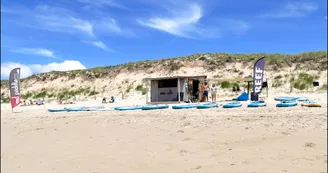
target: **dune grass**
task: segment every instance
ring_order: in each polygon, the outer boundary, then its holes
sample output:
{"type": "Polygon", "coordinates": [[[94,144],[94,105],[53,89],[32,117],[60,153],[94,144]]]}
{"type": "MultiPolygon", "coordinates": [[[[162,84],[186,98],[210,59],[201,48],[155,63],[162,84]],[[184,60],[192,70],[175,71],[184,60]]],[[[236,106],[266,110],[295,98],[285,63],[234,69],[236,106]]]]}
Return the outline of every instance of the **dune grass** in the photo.
{"type": "Polygon", "coordinates": [[[144,95],[147,93],[147,89],[142,86],[144,85],[141,84],[139,85],[134,89],[141,92],[143,96],[144,95]]]}
{"type": "Polygon", "coordinates": [[[292,80],[292,84],[294,88],[301,90],[305,90],[313,87],[313,84],[314,80],[318,79],[319,77],[320,76],[315,76],[305,73],[299,73],[296,79],[292,80]]]}
{"type": "Polygon", "coordinates": [[[280,75],[276,76],[275,76],[272,83],[272,87],[277,88],[281,87],[282,86],[287,82],[283,80],[284,77],[280,75]]]}
{"type": "Polygon", "coordinates": [[[239,87],[239,83],[234,83],[226,81],[224,81],[220,83],[219,86],[223,89],[229,89],[235,86],[235,87],[239,87]]]}

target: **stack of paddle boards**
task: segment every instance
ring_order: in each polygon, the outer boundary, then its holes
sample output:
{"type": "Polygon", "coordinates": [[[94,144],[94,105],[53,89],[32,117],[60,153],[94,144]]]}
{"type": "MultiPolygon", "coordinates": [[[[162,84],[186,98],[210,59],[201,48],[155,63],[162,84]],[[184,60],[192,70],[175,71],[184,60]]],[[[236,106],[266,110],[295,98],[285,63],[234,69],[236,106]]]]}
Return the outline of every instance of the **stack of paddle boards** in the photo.
{"type": "Polygon", "coordinates": [[[142,108],[140,109],[145,110],[153,110],[162,109],[166,109],[170,106],[166,105],[145,105],[147,106],[142,106],[142,108]]]}
{"type": "Polygon", "coordinates": [[[276,104],[276,107],[292,107],[297,105],[298,103],[298,101],[296,100],[283,100],[285,101],[281,101],[281,102],[276,104]]]}
{"type": "Polygon", "coordinates": [[[85,111],[88,109],[85,107],[75,107],[71,108],[64,108],[65,110],[69,112],[74,112],[85,111]]]}
{"type": "Polygon", "coordinates": [[[127,106],[125,107],[117,107],[113,109],[116,110],[121,111],[134,110],[141,110],[142,108],[142,106],[127,106]]]}
{"type": "Polygon", "coordinates": [[[261,107],[266,106],[266,102],[264,101],[253,101],[249,103],[248,106],[249,107],[261,107]]]}
{"type": "Polygon", "coordinates": [[[274,98],[276,99],[274,100],[278,101],[293,100],[303,101],[309,99],[307,97],[303,96],[294,97],[290,96],[279,96],[274,98]]]}
{"type": "Polygon", "coordinates": [[[315,101],[311,101],[309,99],[308,101],[304,101],[301,106],[312,107],[321,107],[321,105],[315,101]]]}
{"type": "Polygon", "coordinates": [[[198,108],[196,107],[202,105],[200,104],[185,104],[183,105],[174,105],[173,104],[172,109],[185,109],[198,108]]]}
{"type": "Polygon", "coordinates": [[[195,108],[200,109],[206,109],[211,108],[218,107],[218,104],[216,103],[206,103],[204,104],[199,105],[195,108]]]}
{"type": "Polygon", "coordinates": [[[51,112],[66,112],[68,110],[64,109],[55,109],[49,108],[48,111],[51,112]]]}
{"type": "Polygon", "coordinates": [[[48,111],[51,112],[73,112],[88,111],[106,111],[113,110],[115,109],[111,107],[97,106],[95,107],[75,107],[71,108],[55,109],[49,108],[48,111]]]}
{"type": "Polygon", "coordinates": [[[99,111],[105,109],[105,107],[103,106],[99,106],[97,107],[85,107],[85,111],[99,111]]]}
{"type": "Polygon", "coordinates": [[[235,108],[243,106],[242,105],[242,103],[238,101],[234,102],[230,102],[225,104],[223,104],[223,108],[235,108]]]}

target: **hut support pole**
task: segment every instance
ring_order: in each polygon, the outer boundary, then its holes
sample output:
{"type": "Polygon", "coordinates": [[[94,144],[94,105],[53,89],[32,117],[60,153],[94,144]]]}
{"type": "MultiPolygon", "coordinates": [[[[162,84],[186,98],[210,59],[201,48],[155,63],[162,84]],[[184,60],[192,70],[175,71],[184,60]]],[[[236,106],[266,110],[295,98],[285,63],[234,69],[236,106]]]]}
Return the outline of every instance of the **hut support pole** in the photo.
{"type": "Polygon", "coordinates": [[[178,77],[177,81],[178,91],[178,101],[180,104],[180,81],[178,77]]]}
{"type": "Polygon", "coordinates": [[[247,94],[250,95],[250,91],[249,93],[250,89],[250,82],[248,80],[247,85],[247,94]]]}
{"type": "Polygon", "coordinates": [[[268,83],[268,79],[266,79],[267,84],[266,89],[267,99],[268,97],[268,87],[269,89],[268,83]]]}
{"type": "Polygon", "coordinates": [[[148,80],[146,80],[146,105],[148,102],[148,93],[149,95],[148,91],[149,93],[148,88],[148,80]]]}

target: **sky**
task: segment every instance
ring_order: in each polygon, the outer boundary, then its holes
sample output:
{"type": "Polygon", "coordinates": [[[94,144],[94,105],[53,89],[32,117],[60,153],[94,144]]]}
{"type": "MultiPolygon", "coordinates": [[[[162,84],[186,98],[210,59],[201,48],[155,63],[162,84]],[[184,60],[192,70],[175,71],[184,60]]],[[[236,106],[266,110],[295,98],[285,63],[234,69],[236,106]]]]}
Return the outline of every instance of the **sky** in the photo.
{"type": "Polygon", "coordinates": [[[297,53],[310,51],[327,50],[327,0],[308,0],[304,1],[292,0],[231,0],[227,1],[219,0],[100,0],[1,0],[1,79],[7,79],[12,68],[21,67],[21,78],[36,74],[55,70],[62,71],[113,65],[144,60],[151,60],[189,55],[197,53],[221,52],[232,53],[297,53]]]}

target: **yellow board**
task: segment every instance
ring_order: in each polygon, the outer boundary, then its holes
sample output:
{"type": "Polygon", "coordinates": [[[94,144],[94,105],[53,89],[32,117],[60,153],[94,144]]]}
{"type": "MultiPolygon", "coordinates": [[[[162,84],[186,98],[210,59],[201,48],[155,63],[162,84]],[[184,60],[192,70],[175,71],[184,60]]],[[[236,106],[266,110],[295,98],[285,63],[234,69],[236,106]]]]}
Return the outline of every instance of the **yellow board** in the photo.
{"type": "Polygon", "coordinates": [[[302,106],[311,107],[321,107],[321,105],[317,103],[310,103],[308,104],[302,104],[302,106]]]}

